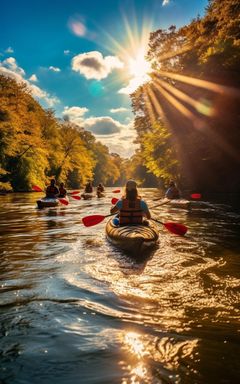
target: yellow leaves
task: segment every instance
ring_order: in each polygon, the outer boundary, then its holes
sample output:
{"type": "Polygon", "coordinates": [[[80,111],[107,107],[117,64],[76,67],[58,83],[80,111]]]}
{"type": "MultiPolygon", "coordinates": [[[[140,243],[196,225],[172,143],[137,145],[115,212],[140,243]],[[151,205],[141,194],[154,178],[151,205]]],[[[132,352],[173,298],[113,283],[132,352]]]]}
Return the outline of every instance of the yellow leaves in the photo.
{"type": "Polygon", "coordinates": [[[53,175],[60,181],[67,182],[69,187],[77,188],[95,175],[95,181],[106,183],[116,181],[120,175],[121,160],[117,163],[111,156],[107,147],[96,141],[94,136],[70,122],[60,121],[55,117],[53,111],[49,110],[45,111],[40,105],[26,90],[23,86],[18,84],[13,80],[0,76],[0,161],[2,165],[2,172],[0,172],[0,182],[4,178],[9,178],[15,190],[24,190],[31,189],[32,184],[39,185],[44,188],[44,183],[48,176],[53,175]]]}

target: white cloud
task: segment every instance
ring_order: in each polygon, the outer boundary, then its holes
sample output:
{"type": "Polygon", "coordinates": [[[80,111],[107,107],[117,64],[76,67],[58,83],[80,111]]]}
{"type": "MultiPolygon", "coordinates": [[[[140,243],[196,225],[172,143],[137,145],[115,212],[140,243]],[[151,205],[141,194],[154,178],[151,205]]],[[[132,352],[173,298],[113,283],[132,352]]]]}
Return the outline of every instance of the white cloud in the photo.
{"type": "Polygon", "coordinates": [[[64,50],[64,55],[69,55],[70,54],[70,50],[64,50]]]}
{"type": "Polygon", "coordinates": [[[116,133],[120,133],[120,132],[124,127],[121,123],[115,120],[108,116],[104,116],[100,117],[91,117],[85,120],[83,125],[86,130],[90,130],[93,133],[97,135],[111,135],[116,133]]]}
{"type": "Polygon", "coordinates": [[[64,106],[63,116],[66,116],[73,122],[80,125],[83,125],[83,115],[89,111],[88,108],[84,107],[79,107],[75,106],[71,107],[66,106],[65,108],[64,106]]]}
{"type": "Polygon", "coordinates": [[[165,6],[169,4],[170,2],[170,0],[163,0],[162,5],[163,6],[165,6]]]}
{"type": "Polygon", "coordinates": [[[18,66],[16,61],[14,57],[10,57],[6,59],[2,62],[2,65],[8,69],[8,70],[13,72],[21,76],[23,76],[25,75],[25,71],[20,67],[18,66]]]}
{"type": "Polygon", "coordinates": [[[60,68],[52,66],[48,66],[50,67],[48,69],[54,72],[59,72],[62,70],[60,68]]]}
{"type": "Polygon", "coordinates": [[[38,79],[36,75],[34,74],[30,76],[29,79],[30,81],[34,82],[38,82],[38,79]]]}
{"type": "Polygon", "coordinates": [[[88,109],[84,107],[65,107],[63,112],[63,116],[68,116],[70,120],[74,123],[87,130],[93,133],[97,140],[101,141],[103,144],[108,146],[111,152],[115,152],[119,154],[124,157],[130,157],[134,152],[138,145],[133,142],[137,135],[133,124],[133,120],[127,122],[127,124],[122,124],[118,121],[109,116],[94,117],[84,118],[85,113],[88,112],[88,109]]]}
{"type": "Polygon", "coordinates": [[[120,108],[114,108],[110,109],[111,114],[112,113],[116,113],[127,112],[128,110],[129,109],[122,107],[118,107],[120,108]]]}
{"type": "Polygon", "coordinates": [[[14,53],[14,52],[13,48],[9,46],[5,51],[5,53],[14,53]]]}
{"type": "Polygon", "coordinates": [[[121,94],[126,94],[128,95],[134,92],[138,87],[142,85],[146,82],[150,80],[150,78],[147,74],[145,77],[135,77],[129,80],[129,82],[127,86],[122,88],[117,92],[121,94]]]}
{"type": "Polygon", "coordinates": [[[131,121],[131,122],[125,125],[119,123],[121,127],[121,128],[120,132],[113,134],[104,136],[95,134],[96,138],[109,147],[110,151],[110,152],[114,152],[119,154],[120,156],[125,157],[130,157],[135,151],[138,146],[138,145],[133,142],[137,135],[135,130],[133,126],[133,121],[131,121]]]}
{"type": "Polygon", "coordinates": [[[0,63],[0,74],[2,74],[15,80],[19,83],[25,83],[32,96],[43,100],[49,107],[53,107],[55,104],[59,102],[59,100],[57,97],[53,97],[48,93],[37,86],[33,84],[31,84],[28,80],[24,78],[25,74],[25,71],[20,67],[18,65],[14,57],[9,57],[0,63]]]}
{"type": "Polygon", "coordinates": [[[94,51],[90,51],[92,52],[83,53],[73,57],[72,62],[72,69],[77,72],[83,75],[87,79],[93,79],[100,80],[107,77],[112,71],[112,70],[122,68],[124,65],[117,56],[109,56],[103,57],[102,52],[94,51]]]}

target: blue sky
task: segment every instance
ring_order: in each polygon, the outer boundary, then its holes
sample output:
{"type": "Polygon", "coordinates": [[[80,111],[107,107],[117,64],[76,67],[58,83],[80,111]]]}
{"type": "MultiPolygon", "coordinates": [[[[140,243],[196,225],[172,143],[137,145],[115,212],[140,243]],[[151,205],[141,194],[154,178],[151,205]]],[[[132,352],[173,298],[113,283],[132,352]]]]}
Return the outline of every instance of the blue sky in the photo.
{"type": "Polygon", "coordinates": [[[174,23],[178,27],[188,23],[199,14],[203,15],[208,0],[50,0],[33,1],[29,0],[15,0],[2,3],[1,12],[0,72],[26,82],[34,95],[44,107],[52,107],[58,116],[68,115],[71,120],[91,131],[113,151],[125,157],[131,155],[134,149],[133,140],[135,136],[129,93],[139,83],[144,82],[144,71],[138,70],[146,64],[141,61],[146,50],[149,32],[161,28],[166,28],[174,23]]]}

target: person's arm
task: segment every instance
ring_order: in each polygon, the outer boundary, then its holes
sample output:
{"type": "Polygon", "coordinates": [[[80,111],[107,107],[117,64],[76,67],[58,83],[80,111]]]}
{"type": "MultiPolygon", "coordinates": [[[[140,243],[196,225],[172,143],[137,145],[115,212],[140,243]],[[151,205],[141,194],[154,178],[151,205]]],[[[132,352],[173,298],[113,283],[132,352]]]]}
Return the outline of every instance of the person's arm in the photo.
{"type": "Polygon", "coordinates": [[[119,213],[119,210],[116,206],[116,205],[110,209],[110,213],[113,214],[117,213],[118,211],[119,213]]]}
{"type": "Polygon", "coordinates": [[[121,200],[117,202],[115,206],[110,209],[110,213],[113,214],[118,213],[119,211],[122,207],[122,202],[121,200]]]}
{"type": "Polygon", "coordinates": [[[172,197],[172,192],[171,188],[168,188],[165,194],[165,197],[171,199],[172,197]]]}
{"type": "Polygon", "coordinates": [[[147,219],[151,219],[151,214],[149,210],[148,206],[146,202],[142,200],[141,203],[141,207],[143,211],[144,215],[147,219]]]}

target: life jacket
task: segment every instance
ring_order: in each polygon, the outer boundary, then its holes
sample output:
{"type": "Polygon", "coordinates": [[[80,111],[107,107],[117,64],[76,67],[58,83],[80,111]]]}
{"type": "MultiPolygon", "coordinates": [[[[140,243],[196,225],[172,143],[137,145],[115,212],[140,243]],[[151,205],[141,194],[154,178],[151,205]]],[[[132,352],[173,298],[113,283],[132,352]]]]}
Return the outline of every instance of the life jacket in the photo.
{"type": "Polygon", "coordinates": [[[51,185],[47,187],[46,192],[47,197],[55,197],[55,194],[56,196],[59,192],[58,188],[55,186],[51,186],[51,185]]]}
{"type": "Polygon", "coordinates": [[[85,187],[85,193],[92,193],[93,191],[93,187],[92,186],[87,184],[85,187]]]}
{"type": "Polygon", "coordinates": [[[66,189],[65,188],[61,188],[60,186],[59,191],[59,197],[65,197],[67,193],[66,189]]]}
{"type": "Polygon", "coordinates": [[[125,198],[126,199],[122,199],[122,208],[120,209],[119,218],[119,224],[121,225],[142,224],[143,220],[143,211],[141,208],[141,199],[138,198],[137,200],[133,201],[131,201],[125,198]]]}

